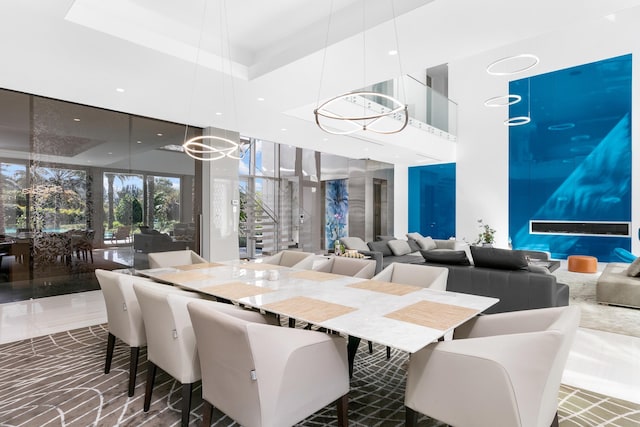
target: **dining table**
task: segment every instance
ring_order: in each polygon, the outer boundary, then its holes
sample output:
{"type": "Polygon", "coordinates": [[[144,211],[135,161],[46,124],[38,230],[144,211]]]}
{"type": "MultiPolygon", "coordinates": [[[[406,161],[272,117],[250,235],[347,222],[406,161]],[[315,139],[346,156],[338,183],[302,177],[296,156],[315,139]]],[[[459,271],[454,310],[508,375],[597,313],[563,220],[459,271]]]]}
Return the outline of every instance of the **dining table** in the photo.
{"type": "Polygon", "coordinates": [[[310,270],[305,270],[256,262],[230,261],[195,264],[174,267],[136,270],[136,274],[147,277],[159,282],[206,294],[244,306],[295,319],[348,337],[348,361],[351,375],[356,351],[361,339],[411,353],[418,351],[498,302],[496,298],[431,289],[409,285],[358,278],[310,270]]]}

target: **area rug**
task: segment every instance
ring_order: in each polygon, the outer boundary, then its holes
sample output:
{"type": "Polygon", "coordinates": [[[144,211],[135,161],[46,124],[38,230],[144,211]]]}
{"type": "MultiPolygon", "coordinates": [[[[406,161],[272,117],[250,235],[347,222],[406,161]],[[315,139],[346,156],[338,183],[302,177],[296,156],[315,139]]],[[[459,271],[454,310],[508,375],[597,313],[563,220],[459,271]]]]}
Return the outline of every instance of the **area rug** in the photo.
{"type": "MultiPolygon", "coordinates": [[[[179,384],[163,372],[158,375],[149,413],[142,411],[146,370],[146,354],[143,350],[134,397],[127,398],[128,362],[129,349],[120,343],[116,347],[110,374],[103,374],[107,332],[105,324],[7,344],[0,345],[0,426],[162,426],[180,425],[181,391],[179,384]]],[[[357,354],[351,386],[349,406],[350,426],[374,426],[387,427],[404,425],[404,407],[403,402],[408,354],[392,350],[391,360],[386,360],[384,347],[375,345],[373,354],[369,354],[364,343],[357,354]]],[[[559,414],[561,427],[614,426],[640,425],[640,405],[634,404],[573,388],[562,386],[559,398],[559,414]]],[[[301,422],[298,426],[336,426],[335,406],[331,405],[301,422]]],[[[190,425],[200,425],[201,401],[197,396],[201,391],[199,385],[194,392],[190,425]]],[[[223,427],[239,425],[215,410],[213,426],[223,427]]],[[[443,426],[440,422],[421,416],[418,423],[420,427],[443,426]]]]}
{"type": "Polygon", "coordinates": [[[596,303],[596,283],[600,273],[591,274],[570,272],[565,269],[559,269],[552,273],[557,277],[557,281],[569,285],[570,291],[570,299],[569,304],[579,306],[581,310],[581,327],[632,336],[640,337],[640,309],[624,307],[604,305],[596,303]]]}

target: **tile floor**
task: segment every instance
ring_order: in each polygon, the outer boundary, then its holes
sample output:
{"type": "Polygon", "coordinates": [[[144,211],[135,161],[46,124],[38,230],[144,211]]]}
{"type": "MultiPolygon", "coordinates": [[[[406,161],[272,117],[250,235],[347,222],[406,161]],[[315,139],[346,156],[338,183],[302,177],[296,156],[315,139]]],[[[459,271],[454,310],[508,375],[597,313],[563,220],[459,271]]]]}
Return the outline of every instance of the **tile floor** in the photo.
{"type": "MultiPolygon", "coordinates": [[[[640,338],[581,328],[578,332],[564,372],[563,383],[634,402],[640,404],[640,338]]],[[[0,344],[28,338],[106,322],[106,310],[100,290],[11,303],[0,304],[0,344]]]]}

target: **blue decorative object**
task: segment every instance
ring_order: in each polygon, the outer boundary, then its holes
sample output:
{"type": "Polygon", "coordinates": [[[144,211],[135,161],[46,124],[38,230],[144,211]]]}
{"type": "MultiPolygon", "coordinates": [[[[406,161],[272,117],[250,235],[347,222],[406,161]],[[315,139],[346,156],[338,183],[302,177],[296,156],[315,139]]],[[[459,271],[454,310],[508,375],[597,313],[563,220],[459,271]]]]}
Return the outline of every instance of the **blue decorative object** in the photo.
{"type": "Polygon", "coordinates": [[[530,115],[531,123],[509,128],[509,232],[515,249],[535,249],[549,251],[554,258],[564,258],[572,254],[592,255],[605,262],[615,260],[614,249],[619,248],[630,250],[631,236],[530,233],[529,221],[631,222],[631,107],[632,55],[626,55],[609,59],[510,82],[509,93],[522,96],[522,102],[510,106],[509,116],[530,115]]]}
{"type": "Polygon", "coordinates": [[[621,248],[618,248],[614,249],[613,254],[621,261],[627,263],[632,263],[637,257],[632,253],[625,249],[621,248]]]}
{"type": "Polygon", "coordinates": [[[339,180],[328,180],[325,184],[325,237],[327,244],[327,248],[330,250],[334,249],[334,244],[337,239],[348,236],[348,188],[346,178],[339,180]]]}

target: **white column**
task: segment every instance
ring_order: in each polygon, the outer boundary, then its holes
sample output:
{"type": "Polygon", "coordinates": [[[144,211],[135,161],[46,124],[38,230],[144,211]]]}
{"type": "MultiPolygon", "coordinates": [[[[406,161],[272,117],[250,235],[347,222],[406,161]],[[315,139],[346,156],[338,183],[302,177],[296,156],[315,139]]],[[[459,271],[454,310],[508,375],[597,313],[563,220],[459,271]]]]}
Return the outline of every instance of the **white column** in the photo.
{"type": "MultiPolygon", "coordinates": [[[[239,258],[238,230],[239,220],[239,178],[238,173],[239,161],[225,157],[214,161],[203,162],[202,205],[202,256],[211,261],[225,261],[239,258]]],[[[203,135],[207,135],[223,137],[239,143],[239,133],[210,127],[203,130],[203,135]]]]}

